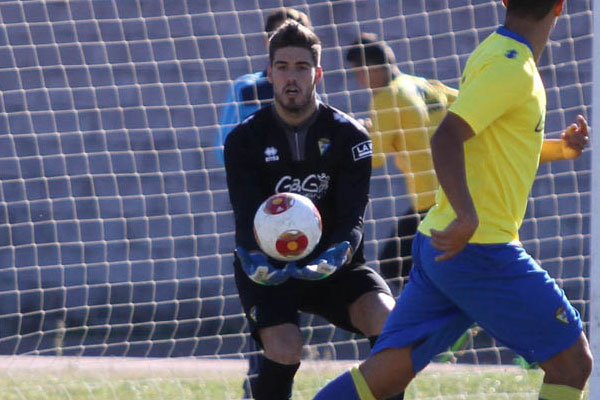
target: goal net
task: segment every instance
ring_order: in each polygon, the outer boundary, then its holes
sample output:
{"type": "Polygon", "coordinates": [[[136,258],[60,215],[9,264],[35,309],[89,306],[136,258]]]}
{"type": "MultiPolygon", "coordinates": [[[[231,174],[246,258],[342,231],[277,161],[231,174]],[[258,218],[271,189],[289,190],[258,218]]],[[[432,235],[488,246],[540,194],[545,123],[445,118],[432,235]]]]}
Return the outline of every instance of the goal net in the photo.
{"type": "MultiPolygon", "coordinates": [[[[267,63],[264,28],[266,16],[285,5],[307,13],[323,45],[324,82],[318,87],[322,100],[357,117],[368,117],[369,92],[358,85],[345,61],[346,51],[362,31],[376,33],[393,48],[402,72],[439,80],[455,88],[469,53],[504,21],[500,0],[45,0],[0,2],[0,377],[0,397],[9,399],[104,398],[209,399],[241,398],[248,357],[253,353],[233,277],[234,226],[221,158],[219,117],[234,78],[264,69],[267,63]]],[[[541,165],[533,188],[521,234],[524,246],[559,283],[589,326],[589,308],[591,151],[586,150],[578,160],[541,165]]],[[[441,355],[409,389],[407,398],[456,399],[533,399],[541,379],[540,372],[475,328],[455,350],[441,355]]],[[[592,90],[592,14],[590,0],[568,0],[539,64],[548,99],[546,134],[553,138],[580,113],[590,118],[592,90]]],[[[320,318],[302,314],[301,325],[306,350],[295,388],[295,398],[310,398],[332,375],[369,354],[368,340],[332,327],[320,318]]],[[[374,171],[365,227],[365,253],[370,266],[380,270],[381,252],[410,203],[402,174],[390,163],[374,171]]],[[[388,277],[393,287],[401,287],[402,277],[388,277]]]]}

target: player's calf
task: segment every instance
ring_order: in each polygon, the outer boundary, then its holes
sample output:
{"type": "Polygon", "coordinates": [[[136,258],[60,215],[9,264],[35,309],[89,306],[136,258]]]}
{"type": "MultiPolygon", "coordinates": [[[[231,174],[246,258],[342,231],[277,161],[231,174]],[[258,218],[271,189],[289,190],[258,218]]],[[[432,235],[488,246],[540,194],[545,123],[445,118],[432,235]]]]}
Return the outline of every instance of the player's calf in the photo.
{"type": "Polygon", "coordinates": [[[403,392],[415,375],[412,362],[410,348],[388,348],[370,356],[361,364],[360,371],[372,393],[376,399],[387,399],[399,393],[403,392]]]}

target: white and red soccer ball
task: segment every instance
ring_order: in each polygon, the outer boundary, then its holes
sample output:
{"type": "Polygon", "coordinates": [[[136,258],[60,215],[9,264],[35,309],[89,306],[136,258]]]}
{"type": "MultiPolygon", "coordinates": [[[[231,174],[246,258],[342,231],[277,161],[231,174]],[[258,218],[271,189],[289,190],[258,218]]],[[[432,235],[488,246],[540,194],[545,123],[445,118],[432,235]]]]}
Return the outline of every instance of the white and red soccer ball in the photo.
{"type": "Polygon", "coordinates": [[[273,195],[263,202],[256,212],[254,220],[254,233],[256,240],[262,251],[272,258],[282,261],[292,261],[300,259],[311,253],[319,242],[322,232],[322,225],[320,213],[310,199],[299,194],[286,192],[273,195]]]}

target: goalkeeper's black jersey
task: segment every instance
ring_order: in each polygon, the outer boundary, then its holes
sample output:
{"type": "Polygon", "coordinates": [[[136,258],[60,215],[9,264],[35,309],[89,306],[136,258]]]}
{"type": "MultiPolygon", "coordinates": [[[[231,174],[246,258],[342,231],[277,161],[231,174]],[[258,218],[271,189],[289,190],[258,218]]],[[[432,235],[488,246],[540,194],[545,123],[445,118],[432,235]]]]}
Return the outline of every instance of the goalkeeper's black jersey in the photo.
{"type": "Polygon", "coordinates": [[[371,170],[372,145],[366,130],[345,113],[319,102],[316,114],[309,119],[309,126],[300,127],[298,138],[306,139],[299,158],[295,140],[288,140],[285,127],[276,115],[273,106],[261,109],[241,123],[228,135],[224,150],[228,189],[235,218],[236,244],[250,250],[259,249],[253,234],[253,221],[255,213],[261,203],[274,193],[293,192],[308,196],[320,211],[323,225],[323,234],[320,242],[311,255],[304,259],[308,262],[331,245],[345,240],[349,241],[354,251],[353,262],[364,262],[363,249],[363,220],[368,198],[371,170]]]}

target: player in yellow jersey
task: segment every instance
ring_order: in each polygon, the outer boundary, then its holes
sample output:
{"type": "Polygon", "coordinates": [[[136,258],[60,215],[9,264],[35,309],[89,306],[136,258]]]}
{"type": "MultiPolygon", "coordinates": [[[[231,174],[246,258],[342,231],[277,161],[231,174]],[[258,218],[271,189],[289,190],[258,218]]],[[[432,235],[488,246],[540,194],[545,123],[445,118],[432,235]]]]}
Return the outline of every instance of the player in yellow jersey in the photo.
{"type": "Polygon", "coordinates": [[[507,11],[505,24],[478,46],[467,62],[462,76],[459,95],[430,141],[435,169],[441,187],[436,202],[421,225],[413,243],[414,262],[409,281],[401,295],[368,359],[359,366],[333,380],[317,394],[316,399],[384,399],[403,390],[417,373],[475,322],[502,343],[530,362],[538,362],[545,375],[539,398],[546,400],[580,400],[592,369],[592,357],[579,314],[553,280],[519,244],[518,234],[526,208],[527,198],[540,163],[579,157],[588,140],[588,127],[583,115],[565,129],[560,140],[543,140],[546,103],[545,91],[536,64],[566,0],[504,0],[507,11]]]}
{"type": "Polygon", "coordinates": [[[444,117],[449,106],[456,98],[458,91],[445,85],[438,81],[402,73],[396,65],[395,55],[390,47],[371,33],[363,33],[353,46],[349,48],[346,58],[351,65],[358,83],[372,91],[372,99],[370,107],[371,123],[367,123],[373,146],[373,167],[378,168],[385,165],[387,153],[393,156],[395,165],[402,173],[411,202],[411,206],[399,219],[390,239],[386,240],[379,256],[381,273],[397,293],[400,286],[400,277],[406,277],[412,264],[411,245],[419,223],[426,213],[435,203],[435,194],[438,184],[432,162],[429,141],[435,130],[444,117]]]}

